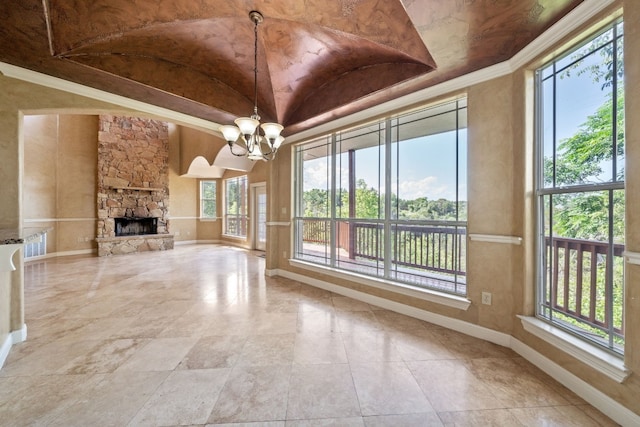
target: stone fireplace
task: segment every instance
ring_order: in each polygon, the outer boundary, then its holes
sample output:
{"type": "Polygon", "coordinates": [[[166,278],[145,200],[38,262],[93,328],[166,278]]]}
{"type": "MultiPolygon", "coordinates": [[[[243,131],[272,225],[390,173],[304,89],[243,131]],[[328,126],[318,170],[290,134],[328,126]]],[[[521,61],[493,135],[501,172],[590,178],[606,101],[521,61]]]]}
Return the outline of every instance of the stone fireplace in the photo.
{"type": "Polygon", "coordinates": [[[154,250],[173,249],[173,235],[169,234],[169,220],[168,154],[169,148],[168,125],[160,121],[129,117],[100,115],[98,143],[98,191],[97,204],[98,212],[97,239],[99,256],[111,255],[154,250]]]}

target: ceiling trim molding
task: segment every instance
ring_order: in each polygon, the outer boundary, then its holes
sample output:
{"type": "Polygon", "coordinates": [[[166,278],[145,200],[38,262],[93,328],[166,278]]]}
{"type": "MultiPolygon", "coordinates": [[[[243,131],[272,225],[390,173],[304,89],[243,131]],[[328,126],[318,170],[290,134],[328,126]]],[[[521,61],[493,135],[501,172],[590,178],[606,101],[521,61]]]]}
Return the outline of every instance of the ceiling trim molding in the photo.
{"type": "Polygon", "coordinates": [[[415,105],[437,97],[463,90],[474,85],[513,73],[535,59],[547,49],[557,43],[608,7],[617,0],[585,0],[510,59],[506,61],[490,66],[395,99],[379,105],[298,133],[287,138],[287,143],[295,143],[348,126],[352,124],[364,121],[372,117],[379,117],[387,113],[398,110],[411,105],[415,105]]]}
{"type": "Polygon", "coordinates": [[[530,43],[522,50],[516,54],[508,61],[513,71],[523,67],[540,55],[548,48],[560,42],[572,32],[614,3],[617,0],[586,0],[562,18],[530,43]]]}
{"type": "Polygon", "coordinates": [[[204,129],[217,131],[219,124],[214,122],[136,100],[76,83],[6,63],[0,61],[0,73],[7,77],[66,92],[133,110],[159,117],[182,124],[188,125],[204,129]]]}
{"type": "MultiPolygon", "coordinates": [[[[356,113],[289,136],[286,143],[294,143],[363,121],[373,117],[378,117],[393,111],[421,103],[436,97],[463,90],[470,86],[494,79],[511,73],[533,60],[549,47],[556,43],[606,8],[613,4],[617,0],[586,0],[533,41],[511,59],[410,94],[356,113]]],[[[8,77],[67,92],[159,117],[182,124],[218,133],[219,123],[214,122],[97,89],[9,64],[0,62],[0,73],[8,77]]]]}

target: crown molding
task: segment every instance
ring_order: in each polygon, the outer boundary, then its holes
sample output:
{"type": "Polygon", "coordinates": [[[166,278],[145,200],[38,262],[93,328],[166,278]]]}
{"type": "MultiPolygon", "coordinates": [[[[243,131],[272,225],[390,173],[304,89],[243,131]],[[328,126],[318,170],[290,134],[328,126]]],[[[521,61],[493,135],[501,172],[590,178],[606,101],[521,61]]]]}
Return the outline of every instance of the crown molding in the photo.
{"type": "Polygon", "coordinates": [[[220,124],[182,113],[129,98],[76,83],[6,63],[0,62],[0,73],[7,77],[66,92],[107,103],[117,106],[163,118],[169,121],[174,121],[178,123],[210,130],[217,130],[220,124]]]}

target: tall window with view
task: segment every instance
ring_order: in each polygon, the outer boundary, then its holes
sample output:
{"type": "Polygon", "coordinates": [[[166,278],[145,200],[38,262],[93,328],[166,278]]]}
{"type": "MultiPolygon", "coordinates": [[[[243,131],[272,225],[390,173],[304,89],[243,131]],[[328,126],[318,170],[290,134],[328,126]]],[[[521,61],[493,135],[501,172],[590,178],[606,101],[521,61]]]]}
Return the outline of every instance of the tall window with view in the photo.
{"type": "Polygon", "coordinates": [[[384,279],[389,282],[437,290],[459,295],[466,295],[466,156],[467,150],[466,127],[466,99],[459,99],[432,107],[410,112],[337,133],[296,147],[296,197],[295,258],[329,266],[336,269],[384,279]]]}
{"type": "Polygon", "coordinates": [[[555,326],[618,354],[624,352],[624,325],[623,318],[624,296],[624,215],[625,205],[624,182],[624,152],[623,27],[621,21],[610,25],[567,53],[536,71],[538,173],[537,177],[539,272],[537,300],[537,315],[555,326]]]}

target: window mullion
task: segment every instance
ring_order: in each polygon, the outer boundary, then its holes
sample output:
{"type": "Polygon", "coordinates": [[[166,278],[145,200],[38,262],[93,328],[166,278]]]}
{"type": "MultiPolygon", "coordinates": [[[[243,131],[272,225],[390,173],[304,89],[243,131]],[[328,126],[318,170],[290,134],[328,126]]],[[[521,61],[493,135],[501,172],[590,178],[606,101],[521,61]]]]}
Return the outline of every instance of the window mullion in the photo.
{"type": "Polygon", "coordinates": [[[335,267],[336,263],[337,249],[338,243],[336,239],[336,205],[337,167],[337,136],[334,132],[332,136],[331,150],[330,185],[330,210],[331,208],[330,217],[330,266],[335,267]]]}
{"type": "Polygon", "coordinates": [[[384,277],[391,278],[392,258],[395,259],[396,253],[392,254],[391,216],[392,170],[392,119],[386,119],[385,124],[385,136],[384,140],[385,154],[385,185],[384,222],[383,240],[384,244],[384,277]]]}

